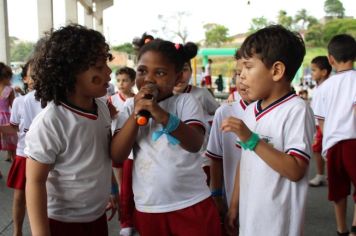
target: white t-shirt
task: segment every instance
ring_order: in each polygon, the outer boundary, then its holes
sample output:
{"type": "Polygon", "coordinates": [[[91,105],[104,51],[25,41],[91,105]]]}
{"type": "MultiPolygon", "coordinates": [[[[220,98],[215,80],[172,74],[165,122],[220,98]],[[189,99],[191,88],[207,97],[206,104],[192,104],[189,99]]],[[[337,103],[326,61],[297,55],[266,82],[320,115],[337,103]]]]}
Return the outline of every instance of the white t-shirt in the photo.
{"type": "Polygon", "coordinates": [[[40,102],[35,98],[35,91],[31,91],[31,92],[25,95],[24,100],[24,108],[23,123],[24,121],[23,128],[26,133],[28,131],[31,124],[34,119],[42,110],[40,102]]]}
{"type": "Polygon", "coordinates": [[[24,151],[25,145],[25,133],[23,127],[23,120],[24,100],[24,96],[17,96],[13,102],[12,107],[10,119],[10,124],[16,126],[17,126],[19,131],[17,132],[18,138],[17,146],[16,151],[16,155],[20,157],[25,157],[24,151]]]}
{"type": "MultiPolygon", "coordinates": [[[[201,154],[204,158],[205,156],[205,154],[209,137],[211,125],[212,124],[215,112],[218,108],[220,105],[215,99],[211,93],[205,88],[195,87],[197,86],[188,85],[186,89],[185,88],[184,93],[189,93],[193,95],[199,102],[201,105],[203,109],[204,119],[207,129],[207,131],[205,135],[205,140],[202,146],[201,150],[201,154]]],[[[210,159],[206,158],[203,159],[203,166],[210,166],[210,159]]]]}
{"type": "MultiPolygon", "coordinates": [[[[303,235],[304,221],[304,213],[308,184],[307,179],[308,173],[299,182],[293,182],[282,176],[263,161],[255,152],[243,149],[240,164],[240,196],[239,209],[240,235],[291,236],[296,236],[303,235]]],[[[291,92],[262,110],[259,102],[255,102],[248,106],[244,114],[243,120],[249,129],[258,134],[260,138],[278,150],[301,159],[309,163],[311,152],[313,135],[315,128],[314,120],[312,110],[303,100],[291,92]]]]}
{"type": "Polygon", "coordinates": [[[216,111],[213,122],[208,144],[207,149],[206,156],[210,158],[215,158],[223,161],[223,170],[225,191],[226,193],[227,204],[230,205],[230,201],[232,196],[234,185],[237,164],[239,163],[241,156],[241,147],[235,144],[237,137],[234,132],[223,132],[220,130],[221,126],[223,120],[231,116],[241,119],[246,108],[245,104],[242,100],[231,103],[224,104],[216,111]]]}
{"type": "MultiPolygon", "coordinates": [[[[153,132],[161,129],[162,125],[156,123],[152,118],[147,125],[139,128],[138,134],[133,149],[134,162],[133,173],[133,188],[135,204],[138,211],[150,213],[158,213],[169,212],[182,209],[193,205],[202,201],[211,195],[210,191],[206,183],[206,176],[202,169],[202,156],[198,153],[192,153],[185,150],[179,145],[171,145],[164,134],[157,141],[153,141],[151,137],[153,132]]],[[[202,109],[197,100],[190,94],[180,94],[168,98],[160,102],[158,105],[168,112],[177,116],[183,122],[187,124],[198,125],[204,127],[203,116],[202,109]]],[[[133,111],[134,106],[133,99],[127,99],[126,108],[126,115],[129,116],[133,111]]],[[[116,121],[116,130],[121,128],[123,124],[120,119],[124,122],[125,118],[120,117],[116,121]]]]}
{"type": "MultiPolygon", "coordinates": [[[[111,102],[118,112],[119,112],[117,116],[120,116],[120,119],[124,117],[123,123],[124,122],[125,122],[127,118],[126,115],[121,115],[120,113],[124,111],[124,106],[126,101],[125,97],[123,97],[120,93],[119,91],[109,98],[109,102],[111,102]]],[[[115,133],[115,126],[114,122],[113,121],[112,128],[112,132],[115,133]]],[[[128,158],[132,160],[133,159],[132,152],[131,152],[128,158]]],[[[117,130],[116,130],[117,133],[119,131],[117,130]]]]}
{"type": "Polygon", "coordinates": [[[327,150],[342,140],[356,139],[356,116],[354,108],[356,104],[356,70],[347,70],[349,71],[340,72],[332,76],[321,85],[323,85],[318,92],[319,99],[315,110],[315,117],[319,119],[324,119],[323,142],[322,144],[323,148],[322,155],[326,156],[327,150]]]}
{"type": "Polygon", "coordinates": [[[93,113],[87,112],[73,106],[63,103],[57,106],[53,103],[49,103],[44,110],[40,112],[33,121],[29,130],[26,135],[26,146],[25,151],[26,155],[38,162],[51,165],[51,169],[47,179],[47,195],[48,217],[57,220],[67,222],[90,222],[95,220],[103,215],[110,195],[111,177],[111,161],[109,153],[111,134],[111,118],[106,104],[96,98],[97,109],[97,113],[93,113]]]}
{"type": "Polygon", "coordinates": [[[118,111],[123,111],[125,102],[126,101],[125,97],[122,96],[120,92],[117,92],[109,98],[109,100],[114,106],[117,110],[118,111]]]}

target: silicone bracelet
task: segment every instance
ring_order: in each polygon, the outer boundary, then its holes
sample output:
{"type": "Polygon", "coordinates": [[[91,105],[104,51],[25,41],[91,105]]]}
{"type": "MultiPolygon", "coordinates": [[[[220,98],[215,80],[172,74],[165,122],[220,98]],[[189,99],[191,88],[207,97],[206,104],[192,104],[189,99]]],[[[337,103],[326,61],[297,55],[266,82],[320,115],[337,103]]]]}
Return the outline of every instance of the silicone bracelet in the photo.
{"type": "Polygon", "coordinates": [[[260,140],[259,136],[255,133],[252,132],[251,136],[250,137],[246,142],[238,141],[236,142],[245,150],[249,150],[253,151],[256,147],[258,143],[260,140]]]}

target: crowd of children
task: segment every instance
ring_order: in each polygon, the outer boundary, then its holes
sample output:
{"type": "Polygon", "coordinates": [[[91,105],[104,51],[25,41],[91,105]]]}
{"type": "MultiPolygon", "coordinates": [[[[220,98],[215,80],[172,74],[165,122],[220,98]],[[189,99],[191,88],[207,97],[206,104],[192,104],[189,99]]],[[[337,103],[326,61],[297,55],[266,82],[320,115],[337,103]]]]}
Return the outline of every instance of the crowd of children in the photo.
{"type": "MultiPolygon", "coordinates": [[[[346,219],[346,200],[351,191],[350,184],[356,185],[356,163],[354,147],[356,143],[356,73],[353,69],[356,53],[356,43],[354,37],[344,34],[333,36],[328,46],[328,56],[318,56],[311,61],[312,77],[317,83],[310,105],[291,90],[291,83],[307,52],[301,36],[278,25],[268,26],[248,36],[235,54],[236,66],[235,89],[226,103],[220,105],[206,88],[200,88],[189,84],[192,73],[190,60],[197,55],[198,47],[195,43],[177,44],[145,34],[133,42],[137,55],[136,68],[122,67],[115,72],[116,92],[109,92],[111,70],[106,63],[113,58],[105,39],[99,32],[77,25],[69,25],[48,33],[37,45],[29,62],[24,66],[22,74],[27,94],[16,98],[10,86],[11,69],[0,62],[0,149],[8,151],[12,164],[6,185],[14,189],[13,207],[14,235],[22,235],[22,224],[27,209],[32,235],[108,235],[106,211],[111,210],[110,220],[118,207],[121,236],[132,236],[136,230],[141,236],[168,235],[199,235],[203,236],[238,235],[303,236],[305,207],[307,194],[309,162],[314,155],[318,174],[308,182],[310,186],[320,186],[328,183],[329,200],[334,202],[337,235],[356,235],[356,205],[350,231],[346,219]],[[148,124],[140,123],[139,118],[145,114],[148,124]],[[330,76],[333,67],[336,73],[330,76]]],[[[211,60],[206,69],[206,85],[211,85],[211,60]]],[[[352,198],[356,201],[355,191],[352,198]]]]}

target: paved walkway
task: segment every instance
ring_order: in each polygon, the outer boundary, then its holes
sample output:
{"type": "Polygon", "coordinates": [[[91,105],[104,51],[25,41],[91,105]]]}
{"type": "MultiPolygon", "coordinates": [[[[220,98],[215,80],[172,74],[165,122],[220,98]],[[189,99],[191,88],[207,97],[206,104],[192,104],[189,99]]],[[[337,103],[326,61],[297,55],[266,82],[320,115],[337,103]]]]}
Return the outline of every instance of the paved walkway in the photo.
{"type": "MultiPolygon", "coordinates": [[[[327,200],[327,187],[320,187],[318,188],[310,188],[307,201],[305,231],[305,236],[333,236],[337,234],[335,232],[336,228],[333,213],[333,207],[327,200]]],[[[12,236],[12,220],[11,216],[12,196],[12,190],[6,187],[6,183],[7,173],[10,167],[11,163],[4,161],[4,153],[0,151],[0,171],[4,174],[4,178],[0,180],[0,236],[12,236]]],[[[119,228],[116,220],[109,222],[109,236],[119,236],[119,228]]],[[[353,203],[349,200],[348,211],[348,222],[351,223],[352,217],[353,203]]],[[[25,219],[24,227],[24,236],[30,235],[29,223],[27,219],[25,219]]],[[[314,161],[311,165],[310,176],[314,175],[315,171],[314,161]]]]}

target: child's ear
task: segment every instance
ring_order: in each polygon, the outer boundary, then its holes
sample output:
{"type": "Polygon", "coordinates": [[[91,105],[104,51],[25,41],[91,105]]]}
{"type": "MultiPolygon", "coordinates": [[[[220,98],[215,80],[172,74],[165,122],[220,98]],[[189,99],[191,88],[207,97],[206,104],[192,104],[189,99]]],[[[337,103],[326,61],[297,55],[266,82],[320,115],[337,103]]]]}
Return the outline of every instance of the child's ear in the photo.
{"type": "Polygon", "coordinates": [[[272,76],[273,81],[277,82],[281,80],[285,75],[285,65],[284,63],[280,61],[276,61],[272,66],[271,68],[272,76]]]}
{"type": "Polygon", "coordinates": [[[179,84],[181,81],[182,83],[183,76],[183,72],[182,71],[178,73],[177,74],[175,82],[175,86],[179,84]]]}
{"type": "Polygon", "coordinates": [[[332,67],[335,63],[335,58],[331,55],[329,53],[328,58],[329,63],[332,67]]]}

